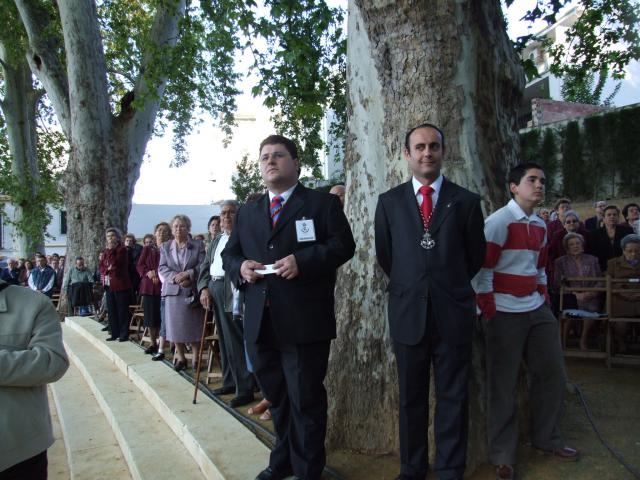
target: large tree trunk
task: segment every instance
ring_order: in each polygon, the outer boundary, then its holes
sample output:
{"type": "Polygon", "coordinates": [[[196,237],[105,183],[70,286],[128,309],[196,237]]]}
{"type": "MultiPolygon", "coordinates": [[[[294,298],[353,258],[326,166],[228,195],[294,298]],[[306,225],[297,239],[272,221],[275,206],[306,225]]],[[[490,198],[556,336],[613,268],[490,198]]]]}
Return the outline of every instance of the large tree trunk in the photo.
{"type": "MultiPolygon", "coordinates": [[[[439,125],[444,130],[446,147],[444,173],[448,178],[480,194],[486,212],[501,206],[506,200],[505,173],[508,165],[516,162],[519,151],[516,116],[524,80],[518,59],[507,36],[499,0],[467,1],[442,0],[434,2],[351,0],[349,6],[348,58],[349,121],[345,163],[347,190],[346,212],[351,222],[358,249],[354,258],[342,270],[337,288],[338,337],[333,346],[327,383],[330,401],[330,420],[328,438],[330,446],[375,452],[389,452],[398,450],[397,419],[398,404],[395,360],[390,345],[386,315],[386,279],[375,261],[373,225],[377,195],[411,177],[402,153],[405,132],[412,127],[426,121],[439,125]]],[[[474,372],[471,387],[471,426],[468,462],[470,469],[485,458],[482,345],[478,340],[474,354],[474,372]]]]}
{"type": "Polygon", "coordinates": [[[29,258],[37,251],[44,252],[44,232],[26,234],[21,223],[30,221],[27,216],[37,214],[38,206],[33,204],[38,189],[39,175],[37,156],[37,139],[36,106],[41,94],[34,89],[31,71],[24,57],[16,58],[5,48],[4,41],[0,41],[0,58],[4,60],[1,65],[3,74],[5,95],[0,105],[6,121],[8,143],[12,158],[11,173],[21,184],[21,192],[10,192],[15,208],[15,214],[14,245],[16,245],[16,257],[29,258]]]}
{"type": "Polygon", "coordinates": [[[152,62],[169,61],[156,52],[161,49],[168,56],[178,37],[178,21],[185,13],[185,0],[170,0],[158,4],[149,37],[149,52],[143,56],[133,90],[121,100],[119,116],[114,115],[111,109],[105,58],[95,4],[92,0],[58,0],[57,5],[61,23],[65,65],[58,54],[61,49],[60,39],[42,35],[51,20],[47,11],[35,3],[25,0],[14,0],[29,38],[29,50],[28,58],[31,69],[45,87],[70,146],[69,162],[65,173],[63,190],[68,222],[67,255],[72,258],[78,255],[84,256],[92,268],[96,264],[99,251],[104,247],[104,229],[110,225],[126,231],[135,183],[138,179],[146,145],[152,133],[157,111],[166,86],[166,78],[147,79],[146,74],[152,62]]]}

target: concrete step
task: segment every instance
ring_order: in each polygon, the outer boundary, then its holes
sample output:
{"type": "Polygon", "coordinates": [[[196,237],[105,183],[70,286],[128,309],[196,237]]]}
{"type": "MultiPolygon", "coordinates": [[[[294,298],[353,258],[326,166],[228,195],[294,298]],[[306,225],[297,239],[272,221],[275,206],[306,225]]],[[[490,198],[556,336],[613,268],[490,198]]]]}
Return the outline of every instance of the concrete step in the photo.
{"type": "MultiPolygon", "coordinates": [[[[107,478],[114,480],[131,480],[129,469],[112,429],[97,401],[78,369],[72,364],[62,379],[50,386],[62,433],[69,472],[68,477],[58,477],[76,480],[107,478]]],[[[50,450],[49,455],[51,461],[55,458],[54,452],[50,450]]]]}
{"type": "MultiPolygon", "coordinates": [[[[155,480],[159,478],[176,478],[194,480],[200,480],[204,477],[198,466],[179,440],[168,427],[138,389],[112,362],[102,355],[84,338],[66,325],[63,329],[63,338],[68,355],[81,374],[98,403],[119,445],[131,476],[135,480],[155,480]]],[[[105,465],[102,460],[95,460],[97,468],[105,465]]],[[[110,478],[101,474],[97,478],[110,478]]],[[[63,420],[63,432],[66,426],[63,420]]],[[[91,425],[87,419],[86,426],[91,425]]]]}
{"type": "Polygon", "coordinates": [[[48,480],[68,480],[71,478],[66,449],[63,436],[58,413],[51,385],[48,386],[48,400],[54,438],[55,440],[52,446],[47,450],[48,464],[48,480]]]}
{"type": "MultiPolygon", "coordinates": [[[[268,463],[270,451],[255,435],[203,393],[198,394],[198,404],[192,404],[193,387],[188,381],[161,362],[154,362],[135,345],[129,342],[105,342],[106,334],[101,331],[102,326],[90,318],[82,317],[67,317],[65,321],[65,334],[74,340],[81,336],[86,346],[93,349],[94,355],[109,363],[112,368],[117,368],[123,378],[127,377],[155,410],[156,414],[173,432],[179,441],[186,449],[208,479],[242,480],[253,479],[268,463]],[[98,356],[96,350],[103,354],[98,356]]],[[[70,344],[70,349],[76,347],[70,344]]]]}

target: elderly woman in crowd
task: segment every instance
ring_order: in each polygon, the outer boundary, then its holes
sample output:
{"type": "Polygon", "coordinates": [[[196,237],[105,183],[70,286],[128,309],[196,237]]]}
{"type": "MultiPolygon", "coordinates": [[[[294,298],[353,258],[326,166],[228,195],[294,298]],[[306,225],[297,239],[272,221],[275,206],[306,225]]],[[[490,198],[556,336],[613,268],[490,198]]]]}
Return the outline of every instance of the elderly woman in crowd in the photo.
{"type": "MultiPolygon", "coordinates": [[[[585,240],[583,235],[576,233],[568,233],[563,240],[564,249],[567,254],[555,259],[554,270],[555,274],[554,281],[555,291],[559,292],[562,284],[571,287],[593,287],[598,286],[597,282],[580,281],[572,282],[564,280],[573,277],[598,277],[602,275],[597,258],[584,253],[585,247],[585,240]]],[[[589,312],[597,312],[601,309],[602,298],[600,292],[573,292],[577,303],[577,309],[589,312]]],[[[595,320],[584,318],[583,327],[580,339],[580,349],[586,351],[588,335],[595,320]]],[[[564,340],[573,322],[569,320],[565,322],[562,334],[564,340]]]]}
{"type": "Polygon", "coordinates": [[[129,302],[131,298],[131,281],[129,275],[127,250],[122,241],[122,234],[117,228],[111,227],[105,231],[106,241],[106,247],[103,251],[103,255],[100,265],[101,274],[104,275],[104,285],[106,293],[107,312],[111,334],[107,341],[118,340],[122,342],[127,341],[129,336],[129,302]]]}
{"type": "MultiPolygon", "coordinates": [[[[622,256],[608,260],[607,272],[613,279],[640,279],[640,235],[634,234],[629,234],[621,240],[622,256]]],[[[615,293],[612,297],[612,315],[615,317],[640,317],[640,293],[615,293]]],[[[618,345],[618,350],[621,354],[626,351],[626,344],[625,340],[627,325],[625,322],[615,322],[615,338],[618,345]]],[[[614,284],[614,289],[625,288],[624,284],[614,284]]],[[[639,284],[634,282],[627,286],[638,288],[639,284]]]]}
{"type": "Polygon", "coordinates": [[[587,240],[587,252],[597,257],[602,271],[606,271],[608,260],[620,256],[622,253],[620,242],[627,235],[634,233],[632,228],[627,225],[619,225],[619,219],[620,211],[616,205],[609,205],[604,209],[603,216],[603,220],[604,226],[589,233],[587,240]]]}
{"type": "Polygon", "coordinates": [[[562,222],[563,229],[558,231],[549,239],[548,262],[547,274],[549,279],[554,279],[554,263],[556,259],[566,254],[564,243],[564,239],[567,234],[572,233],[579,233],[586,239],[587,232],[582,228],[578,214],[574,210],[565,211],[562,222]]]}
{"type": "Polygon", "coordinates": [[[137,271],[141,278],[139,293],[142,297],[143,308],[144,312],[144,326],[149,328],[149,333],[151,340],[151,345],[145,351],[146,354],[154,354],[158,352],[158,347],[157,342],[161,325],[161,316],[160,312],[161,304],[161,283],[158,271],[160,256],[159,246],[169,239],[170,233],[170,226],[165,222],[161,222],[154,228],[154,235],[148,234],[144,236],[143,243],[144,245],[137,264],[137,271]]]}
{"type": "Polygon", "coordinates": [[[189,238],[191,223],[190,219],[184,215],[177,215],[170,221],[174,239],[164,243],[160,248],[159,276],[162,283],[162,295],[165,299],[165,316],[167,335],[167,339],[175,343],[175,371],[186,369],[185,343],[191,343],[194,361],[199,357],[199,343],[202,333],[203,312],[194,291],[195,284],[198,276],[198,267],[202,262],[205,256],[203,243],[189,238]]]}

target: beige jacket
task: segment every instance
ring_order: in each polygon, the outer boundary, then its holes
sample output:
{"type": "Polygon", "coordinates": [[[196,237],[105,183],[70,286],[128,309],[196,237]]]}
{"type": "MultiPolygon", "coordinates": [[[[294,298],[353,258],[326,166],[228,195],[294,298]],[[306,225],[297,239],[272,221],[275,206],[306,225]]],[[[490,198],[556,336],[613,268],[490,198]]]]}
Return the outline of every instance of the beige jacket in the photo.
{"type": "MultiPolygon", "coordinates": [[[[59,379],[67,370],[69,363],[63,346],[60,322],[50,299],[42,294],[20,286],[10,286],[0,291],[0,472],[46,450],[54,441],[49,411],[46,385],[59,379]]],[[[6,283],[0,280],[0,285],[6,283]]]]}

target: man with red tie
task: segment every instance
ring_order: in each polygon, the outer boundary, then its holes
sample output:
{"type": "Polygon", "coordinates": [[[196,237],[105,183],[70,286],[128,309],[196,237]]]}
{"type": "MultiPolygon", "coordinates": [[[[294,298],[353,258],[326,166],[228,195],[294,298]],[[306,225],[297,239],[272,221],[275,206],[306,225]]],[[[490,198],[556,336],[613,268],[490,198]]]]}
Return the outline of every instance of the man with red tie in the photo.
{"type": "Polygon", "coordinates": [[[269,192],[254,202],[245,204],[237,213],[235,227],[222,254],[224,272],[245,294],[244,330],[248,354],[262,391],[270,402],[276,435],[276,443],[267,468],[258,474],[255,480],[281,480],[292,474],[304,480],[319,480],[325,464],[324,443],[327,419],[327,396],[323,384],[327,368],[331,340],[337,335],[334,307],[334,289],[337,268],[353,256],[355,249],[352,233],[337,196],[308,189],[298,182],[300,167],[295,144],[285,136],[271,135],[260,144],[260,171],[269,192]]]}
{"type": "Polygon", "coordinates": [[[401,472],[396,480],[425,480],[427,473],[427,441],[429,372],[433,362],[435,377],[436,410],[435,414],[436,472],[440,480],[462,479],[464,473],[468,431],[467,387],[471,356],[471,347],[475,309],[475,297],[470,282],[483,263],[486,245],[479,196],[444,178],[441,172],[445,149],[443,132],[437,127],[425,122],[406,133],[404,154],[413,175],[412,179],[379,196],[375,218],[375,237],[378,262],[389,278],[388,319],[396,356],[400,394],[399,430],[400,438],[401,472]]]}

